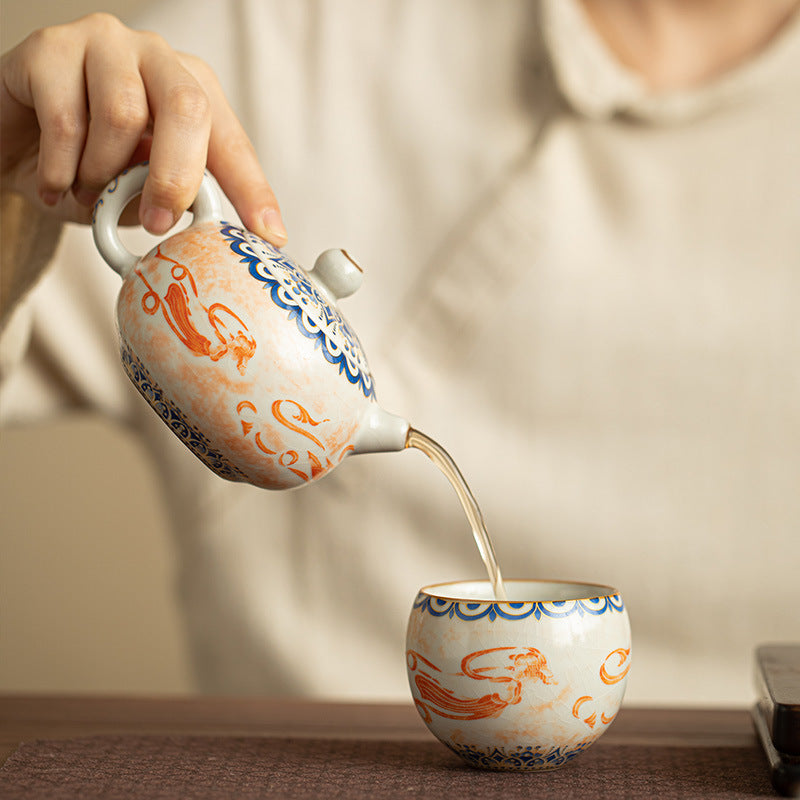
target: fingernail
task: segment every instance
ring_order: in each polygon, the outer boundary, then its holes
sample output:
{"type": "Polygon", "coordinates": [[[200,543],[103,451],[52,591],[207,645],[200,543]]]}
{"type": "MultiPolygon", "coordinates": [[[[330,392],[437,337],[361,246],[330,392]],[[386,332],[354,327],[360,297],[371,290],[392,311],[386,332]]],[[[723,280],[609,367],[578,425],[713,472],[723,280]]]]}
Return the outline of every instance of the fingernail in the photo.
{"type": "Polygon", "coordinates": [[[160,235],[165,233],[175,224],[176,220],[172,211],[158,207],[150,207],[144,211],[142,218],[143,227],[149,232],[156,235],[160,235]]]}
{"type": "Polygon", "coordinates": [[[39,194],[44,204],[51,207],[57,205],[63,196],[63,193],[54,191],[43,191],[39,194]]]}
{"type": "Polygon", "coordinates": [[[288,241],[288,235],[283,223],[279,212],[274,209],[267,209],[262,215],[262,220],[265,230],[265,238],[275,244],[282,245],[288,241]]]}

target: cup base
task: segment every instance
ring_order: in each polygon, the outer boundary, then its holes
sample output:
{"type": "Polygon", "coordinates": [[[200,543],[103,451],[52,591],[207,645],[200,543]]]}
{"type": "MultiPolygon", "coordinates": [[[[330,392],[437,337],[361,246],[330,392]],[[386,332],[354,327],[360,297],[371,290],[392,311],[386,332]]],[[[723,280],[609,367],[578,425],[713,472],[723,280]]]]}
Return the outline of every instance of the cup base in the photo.
{"type": "Polygon", "coordinates": [[[535,745],[520,746],[509,748],[491,746],[482,748],[471,745],[456,744],[451,742],[442,742],[454,753],[471,766],[480,769],[494,771],[523,771],[527,772],[552,771],[565,765],[587,749],[594,741],[590,740],[579,743],[573,747],[550,747],[535,745]]]}

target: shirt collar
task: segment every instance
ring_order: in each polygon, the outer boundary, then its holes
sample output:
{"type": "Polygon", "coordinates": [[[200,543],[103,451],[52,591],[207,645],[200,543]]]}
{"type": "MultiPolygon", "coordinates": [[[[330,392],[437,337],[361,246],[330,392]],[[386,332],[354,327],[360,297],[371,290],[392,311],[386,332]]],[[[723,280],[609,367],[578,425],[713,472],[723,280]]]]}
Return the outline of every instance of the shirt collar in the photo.
{"type": "Polygon", "coordinates": [[[622,65],[596,31],[577,0],[542,0],[542,33],[557,85],[565,100],[578,112],[590,118],[603,119],[620,114],[645,121],[666,123],[683,121],[710,113],[718,108],[741,100],[755,90],[768,86],[774,87],[785,81],[798,82],[800,75],[800,12],[795,13],[766,48],[723,75],[698,87],[680,91],[652,92],[638,74],[622,65]]]}

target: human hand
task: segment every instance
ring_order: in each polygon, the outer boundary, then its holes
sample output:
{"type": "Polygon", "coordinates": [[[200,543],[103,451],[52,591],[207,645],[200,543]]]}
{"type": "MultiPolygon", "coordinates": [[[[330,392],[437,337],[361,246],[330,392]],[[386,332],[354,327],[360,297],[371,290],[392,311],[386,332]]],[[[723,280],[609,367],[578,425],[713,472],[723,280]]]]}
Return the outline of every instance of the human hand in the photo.
{"type": "Polygon", "coordinates": [[[107,183],[127,166],[149,158],[150,172],[139,203],[138,220],[153,234],[164,234],[192,203],[207,165],[233,204],[246,227],[279,247],[287,241],[277,201],[262,171],[250,141],[228,103],[212,70],[199,58],[175,52],[159,35],[129,29],[111,15],[95,13],[69,24],[38,30],[0,59],[0,177],[3,189],[12,189],[66,221],[89,223],[94,202],[107,183]]]}

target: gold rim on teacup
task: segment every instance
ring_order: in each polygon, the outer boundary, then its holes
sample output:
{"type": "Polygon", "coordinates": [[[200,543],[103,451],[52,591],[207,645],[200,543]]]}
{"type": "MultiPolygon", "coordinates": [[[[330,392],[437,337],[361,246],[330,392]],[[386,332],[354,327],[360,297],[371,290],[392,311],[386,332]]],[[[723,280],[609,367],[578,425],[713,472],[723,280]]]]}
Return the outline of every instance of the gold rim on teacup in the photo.
{"type": "Polygon", "coordinates": [[[532,579],[504,579],[503,583],[508,597],[502,600],[494,598],[491,583],[484,578],[474,580],[443,582],[422,587],[418,594],[464,603],[476,602],[483,603],[557,602],[579,600],[587,601],[609,597],[620,597],[620,591],[607,585],[579,581],[532,579]],[[550,591],[542,591],[540,596],[518,596],[514,589],[524,586],[547,587],[576,587],[576,591],[568,593],[568,596],[556,596],[550,591]],[[479,594],[458,593],[444,590],[473,585],[486,591],[479,594]],[[577,587],[583,587],[587,590],[578,592],[577,587]]]}

